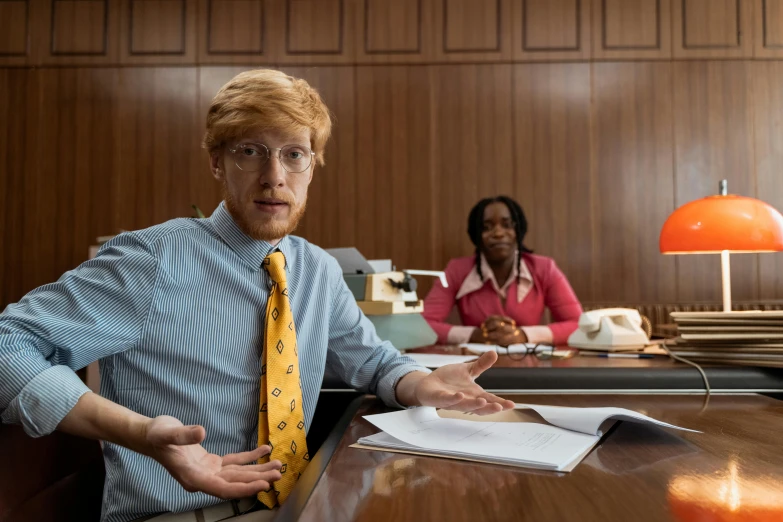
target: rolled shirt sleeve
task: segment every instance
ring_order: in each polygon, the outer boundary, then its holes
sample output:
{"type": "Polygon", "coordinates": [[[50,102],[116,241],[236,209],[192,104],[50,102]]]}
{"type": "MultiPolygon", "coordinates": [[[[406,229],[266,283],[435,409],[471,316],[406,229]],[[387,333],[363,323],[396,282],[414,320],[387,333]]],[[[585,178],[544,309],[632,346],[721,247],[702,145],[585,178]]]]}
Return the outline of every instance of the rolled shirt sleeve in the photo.
{"type": "Polygon", "coordinates": [[[411,358],[400,353],[390,342],[380,340],[373,325],[358,306],[353,295],[345,283],[339,266],[335,260],[329,267],[329,276],[333,290],[333,296],[329,332],[329,346],[327,356],[327,366],[339,376],[345,383],[361,392],[375,394],[388,405],[396,407],[406,407],[396,400],[396,387],[401,378],[411,372],[418,371],[429,373],[429,370],[419,365],[411,358]]]}
{"type": "Polygon", "coordinates": [[[159,265],[151,250],[131,232],[119,236],[104,246],[95,258],[64,274],[58,281],[35,289],[0,314],[0,417],[4,423],[20,424],[30,436],[43,436],[52,432],[85,392],[90,391],[74,372],[99,359],[131,348],[140,337],[153,300],[159,265]]]}

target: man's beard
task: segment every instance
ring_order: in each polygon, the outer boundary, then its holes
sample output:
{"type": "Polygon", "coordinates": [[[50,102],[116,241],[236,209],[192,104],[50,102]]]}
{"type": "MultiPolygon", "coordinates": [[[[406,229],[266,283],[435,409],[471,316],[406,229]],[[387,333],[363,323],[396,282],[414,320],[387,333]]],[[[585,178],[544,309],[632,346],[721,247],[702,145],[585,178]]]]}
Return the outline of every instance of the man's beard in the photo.
{"type": "Polygon", "coordinates": [[[237,224],[244,233],[255,240],[271,241],[280,239],[290,234],[296,229],[304,214],[306,206],[306,200],[298,205],[290,194],[270,189],[263,190],[259,196],[253,196],[250,200],[262,198],[272,198],[287,202],[290,214],[286,220],[278,220],[271,216],[268,220],[252,221],[248,219],[242,206],[238,204],[224,182],[223,187],[223,193],[227,208],[237,224]]]}

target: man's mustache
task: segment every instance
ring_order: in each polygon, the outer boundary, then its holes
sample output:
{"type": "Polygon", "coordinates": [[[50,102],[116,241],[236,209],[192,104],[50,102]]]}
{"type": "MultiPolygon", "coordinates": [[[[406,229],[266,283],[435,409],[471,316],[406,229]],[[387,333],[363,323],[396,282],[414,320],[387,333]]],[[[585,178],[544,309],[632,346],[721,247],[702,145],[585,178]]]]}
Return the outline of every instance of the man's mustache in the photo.
{"type": "Polygon", "coordinates": [[[267,198],[270,199],[275,199],[283,202],[291,206],[295,206],[296,202],[293,196],[289,193],[284,191],[271,189],[267,189],[262,191],[260,195],[255,196],[251,199],[258,200],[267,198]]]}

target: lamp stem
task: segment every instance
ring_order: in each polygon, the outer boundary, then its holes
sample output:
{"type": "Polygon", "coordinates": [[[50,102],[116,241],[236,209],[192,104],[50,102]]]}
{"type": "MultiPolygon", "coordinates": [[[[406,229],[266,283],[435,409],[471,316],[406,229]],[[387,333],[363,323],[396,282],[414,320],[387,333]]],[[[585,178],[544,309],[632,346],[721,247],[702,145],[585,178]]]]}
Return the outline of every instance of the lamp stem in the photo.
{"type": "Polygon", "coordinates": [[[730,269],[730,255],[728,250],[723,250],[721,253],[722,288],[723,306],[723,312],[731,312],[732,309],[731,304],[731,292],[730,269]]]}

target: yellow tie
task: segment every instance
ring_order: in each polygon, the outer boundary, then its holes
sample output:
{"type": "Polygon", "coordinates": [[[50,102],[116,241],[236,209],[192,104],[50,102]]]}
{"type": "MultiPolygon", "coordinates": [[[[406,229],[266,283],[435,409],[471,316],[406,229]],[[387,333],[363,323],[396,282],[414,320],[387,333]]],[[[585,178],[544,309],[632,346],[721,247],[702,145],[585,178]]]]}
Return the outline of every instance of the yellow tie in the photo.
{"type": "Polygon", "coordinates": [[[258,499],[270,508],[285,501],[310,459],[306,445],[301,384],[295,328],[288,295],[285,267],[285,258],[282,252],[277,251],[266,257],[263,265],[273,282],[266,310],[264,343],[260,384],[260,402],[258,430],[258,445],[268,443],[272,448],[272,453],[258,460],[261,464],[276,459],[282,462],[281,473],[282,477],[267,490],[258,493],[258,499]]]}

